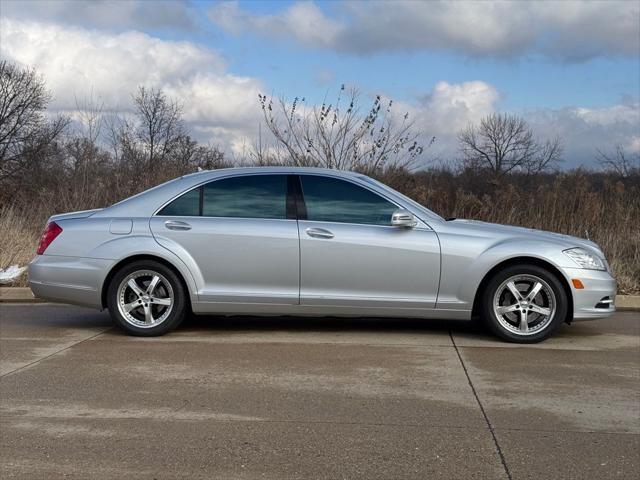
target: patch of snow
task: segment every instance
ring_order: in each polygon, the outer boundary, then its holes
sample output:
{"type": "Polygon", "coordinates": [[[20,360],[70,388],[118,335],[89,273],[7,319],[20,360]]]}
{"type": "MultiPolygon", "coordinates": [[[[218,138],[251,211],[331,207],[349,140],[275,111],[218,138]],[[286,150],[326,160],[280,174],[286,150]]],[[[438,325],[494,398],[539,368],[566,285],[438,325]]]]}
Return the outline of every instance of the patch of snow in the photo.
{"type": "Polygon", "coordinates": [[[4,269],[0,269],[0,284],[7,284],[11,283],[19,277],[26,269],[26,267],[20,267],[17,265],[12,265],[3,270],[4,269]]]}

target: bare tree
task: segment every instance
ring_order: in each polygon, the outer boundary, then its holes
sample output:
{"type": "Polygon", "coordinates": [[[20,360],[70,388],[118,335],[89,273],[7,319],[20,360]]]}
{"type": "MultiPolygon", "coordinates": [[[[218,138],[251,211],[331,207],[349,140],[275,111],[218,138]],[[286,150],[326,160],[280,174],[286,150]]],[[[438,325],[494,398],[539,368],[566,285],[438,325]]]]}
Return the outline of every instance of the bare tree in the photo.
{"type": "Polygon", "coordinates": [[[49,144],[57,139],[66,127],[68,119],[59,117],[48,122],[44,115],[47,105],[50,100],[50,95],[45,86],[44,80],[36,74],[34,70],[20,67],[6,61],[0,61],[0,182],[28,168],[31,162],[42,160],[44,151],[49,144]]]}
{"type": "Polygon", "coordinates": [[[199,168],[208,170],[227,167],[231,165],[224,160],[224,153],[217,146],[205,145],[199,143],[188,135],[185,134],[180,136],[177,140],[173,150],[172,157],[175,165],[184,173],[199,168]]]}
{"type": "Polygon", "coordinates": [[[596,157],[602,167],[606,171],[612,172],[621,177],[626,178],[640,173],[640,153],[633,154],[627,153],[623,146],[618,144],[615,148],[614,152],[605,152],[598,149],[596,157]]]}
{"type": "Polygon", "coordinates": [[[111,157],[104,147],[101,136],[103,121],[104,104],[93,96],[93,92],[81,99],[76,98],[76,106],[75,121],[65,141],[64,149],[65,157],[64,162],[65,172],[73,188],[63,192],[65,203],[69,205],[82,205],[93,206],[100,203],[99,193],[106,189],[105,184],[112,176],[109,171],[111,166],[111,157]]]}
{"type": "Polygon", "coordinates": [[[182,106],[177,102],[169,98],[159,89],[140,87],[132,98],[134,103],[134,115],[127,116],[113,115],[105,118],[107,144],[110,145],[115,163],[126,169],[139,173],[146,173],[146,179],[150,180],[160,165],[171,163],[173,154],[184,147],[184,140],[187,136],[182,119],[182,106]]]}
{"type": "Polygon", "coordinates": [[[102,131],[103,122],[104,102],[95,98],[92,90],[89,95],[81,99],[75,98],[76,109],[78,117],[78,122],[82,137],[86,139],[93,144],[97,143],[102,131]]]}
{"type": "Polygon", "coordinates": [[[529,173],[537,173],[548,169],[560,161],[562,154],[562,145],[559,137],[541,143],[534,136],[533,132],[525,120],[513,115],[496,113],[483,118],[478,126],[470,125],[457,135],[459,142],[464,164],[473,168],[487,170],[497,179],[512,171],[523,171],[529,173]]]}
{"type": "Polygon", "coordinates": [[[362,115],[359,109],[359,96],[357,90],[350,90],[344,98],[345,88],[343,84],[335,104],[324,103],[320,106],[306,107],[304,98],[295,98],[291,104],[282,99],[276,102],[264,95],[258,95],[266,126],[276,140],[276,146],[263,146],[261,135],[253,154],[258,164],[273,163],[289,163],[300,166],[318,166],[328,168],[357,170],[371,172],[390,167],[410,167],[424,151],[424,147],[420,142],[420,134],[414,131],[414,124],[407,113],[398,121],[392,113],[393,101],[383,102],[380,96],[376,97],[366,115],[362,115]]]}
{"type": "Polygon", "coordinates": [[[85,177],[100,164],[108,160],[108,154],[103,150],[100,139],[103,123],[103,116],[104,104],[93,97],[93,92],[90,95],[80,100],[76,97],[76,120],[74,123],[74,127],[66,143],[66,147],[68,156],[68,163],[73,175],[83,170],[85,177]]]}
{"type": "Polygon", "coordinates": [[[159,89],[140,87],[134,98],[139,124],[137,130],[137,138],[141,144],[146,157],[146,165],[149,172],[153,171],[156,165],[162,163],[169,155],[179,140],[184,134],[184,130],[182,118],[182,105],[166,97],[164,93],[159,89]]]}

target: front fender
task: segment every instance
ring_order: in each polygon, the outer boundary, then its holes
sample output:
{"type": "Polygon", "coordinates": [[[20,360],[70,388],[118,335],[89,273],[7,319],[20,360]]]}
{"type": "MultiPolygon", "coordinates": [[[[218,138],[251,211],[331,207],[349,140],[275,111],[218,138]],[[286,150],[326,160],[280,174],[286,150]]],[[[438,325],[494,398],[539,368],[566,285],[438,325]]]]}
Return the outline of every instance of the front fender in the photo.
{"type": "Polygon", "coordinates": [[[563,246],[552,242],[543,242],[534,240],[528,241],[517,240],[519,241],[507,241],[494,245],[486,250],[471,263],[464,276],[466,280],[460,284],[457,294],[459,299],[472,306],[479,286],[488,273],[499,264],[518,258],[533,258],[551,265],[556,269],[569,281],[562,269],[566,264],[565,257],[562,253],[563,246]]]}
{"type": "Polygon", "coordinates": [[[565,279],[569,281],[562,269],[567,267],[570,261],[562,252],[567,246],[559,242],[534,239],[517,238],[496,240],[487,238],[474,238],[454,236],[442,239],[443,248],[442,261],[442,276],[440,292],[438,299],[438,308],[471,310],[478,289],[483,279],[493,268],[502,263],[517,258],[534,258],[552,265],[561,272],[565,279]]]}

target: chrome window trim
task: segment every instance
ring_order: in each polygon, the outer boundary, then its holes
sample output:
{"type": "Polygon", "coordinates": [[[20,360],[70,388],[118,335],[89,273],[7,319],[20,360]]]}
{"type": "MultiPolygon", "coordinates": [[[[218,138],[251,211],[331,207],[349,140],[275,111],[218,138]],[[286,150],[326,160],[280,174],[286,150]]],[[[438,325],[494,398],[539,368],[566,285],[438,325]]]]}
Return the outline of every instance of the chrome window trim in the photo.
{"type": "MultiPolygon", "coordinates": [[[[434,229],[423,219],[423,215],[415,212],[413,205],[399,204],[397,200],[372,188],[369,182],[363,181],[357,175],[352,178],[338,174],[334,175],[329,172],[299,172],[295,170],[290,171],[276,172],[236,172],[224,174],[217,178],[204,180],[180,192],[157,208],[152,215],[152,217],[183,218],[216,218],[229,219],[227,218],[262,220],[294,220],[292,219],[270,219],[246,217],[213,217],[201,215],[195,216],[181,216],[157,215],[164,207],[181,196],[191,191],[210,183],[225,179],[246,176],[269,175],[282,175],[286,176],[293,175],[300,177],[304,175],[309,175],[332,178],[348,182],[365,189],[376,195],[380,196],[394,205],[398,208],[403,208],[411,212],[422,223],[414,227],[430,230],[434,229]]],[[[330,223],[356,225],[362,225],[397,228],[392,226],[369,224],[341,222],[321,222],[324,223],[330,223]]]]}
{"type": "MultiPolygon", "coordinates": [[[[391,225],[367,224],[362,223],[340,222],[321,221],[313,220],[299,220],[297,221],[318,224],[326,224],[355,226],[362,227],[370,227],[390,229],[397,230],[402,230],[399,227],[391,225]]],[[[420,223],[414,227],[407,230],[434,231],[431,227],[425,224],[419,218],[420,223]]]]}
{"type": "Polygon", "coordinates": [[[275,218],[247,217],[230,217],[208,216],[201,215],[195,216],[187,216],[165,215],[154,215],[155,217],[162,218],[191,218],[189,219],[198,218],[210,219],[231,220],[256,220],[269,221],[286,221],[297,222],[297,219],[291,219],[283,218],[285,219],[275,218]]]}

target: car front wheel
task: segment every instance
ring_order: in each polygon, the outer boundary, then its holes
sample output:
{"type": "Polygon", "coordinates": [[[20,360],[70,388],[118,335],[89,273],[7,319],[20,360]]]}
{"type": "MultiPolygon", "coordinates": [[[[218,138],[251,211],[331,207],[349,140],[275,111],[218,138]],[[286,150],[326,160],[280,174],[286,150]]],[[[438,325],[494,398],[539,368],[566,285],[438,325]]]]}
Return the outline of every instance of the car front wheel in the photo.
{"type": "Polygon", "coordinates": [[[566,318],[568,307],[568,300],[565,290],[557,277],[547,270],[535,265],[513,265],[502,270],[492,277],[483,293],[482,302],[483,318],[491,331],[504,340],[516,343],[536,343],[548,338],[566,318]]]}
{"type": "Polygon", "coordinates": [[[162,335],[175,328],[183,321],[187,308],[186,291],[180,279],[172,270],[159,262],[142,260],[134,262],[123,267],[114,275],[110,283],[107,294],[107,303],[110,314],[115,323],[128,333],[132,335],[143,336],[153,336],[162,335]]]}

